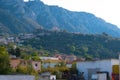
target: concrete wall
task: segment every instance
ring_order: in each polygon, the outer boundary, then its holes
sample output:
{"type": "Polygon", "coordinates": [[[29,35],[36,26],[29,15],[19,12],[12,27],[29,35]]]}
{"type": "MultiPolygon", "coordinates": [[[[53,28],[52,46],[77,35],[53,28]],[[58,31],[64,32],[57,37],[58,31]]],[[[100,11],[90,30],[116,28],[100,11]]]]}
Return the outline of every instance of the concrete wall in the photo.
{"type": "Polygon", "coordinates": [[[0,75],[0,80],[35,80],[35,77],[34,76],[26,75],[0,75]]]}
{"type": "Polygon", "coordinates": [[[88,77],[89,73],[88,75],[89,70],[94,70],[105,71],[109,72],[109,76],[111,76],[112,72],[112,66],[114,65],[118,65],[119,64],[119,60],[112,59],[110,60],[105,60],[93,61],[79,62],[78,62],[76,66],[79,72],[84,72],[84,74],[85,80],[88,80],[88,77]]]}

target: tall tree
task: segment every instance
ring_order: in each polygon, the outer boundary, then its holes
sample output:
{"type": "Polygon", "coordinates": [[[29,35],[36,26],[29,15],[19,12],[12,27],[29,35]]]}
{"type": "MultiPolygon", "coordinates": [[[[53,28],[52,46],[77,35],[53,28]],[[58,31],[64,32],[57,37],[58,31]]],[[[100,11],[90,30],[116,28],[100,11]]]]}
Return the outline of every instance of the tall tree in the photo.
{"type": "Polygon", "coordinates": [[[4,47],[0,47],[0,74],[8,74],[10,70],[10,63],[9,65],[10,62],[9,55],[7,51],[4,47]]]}
{"type": "Polygon", "coordinates": [[[15,53],[16,57],[20,57],[21,53],[21,52],[20,48],[16,48],[15,51],[16,49],[15,53]]]}
{"type": "Polygon", "coordinates": [[[11,48],[9,51],[9,52],[11,55],[15,55],[16,57],[20,57],[21,53],[21,52],[20,48],[16,47],[18,48],[13,49],[15,48],[11,48]]]}

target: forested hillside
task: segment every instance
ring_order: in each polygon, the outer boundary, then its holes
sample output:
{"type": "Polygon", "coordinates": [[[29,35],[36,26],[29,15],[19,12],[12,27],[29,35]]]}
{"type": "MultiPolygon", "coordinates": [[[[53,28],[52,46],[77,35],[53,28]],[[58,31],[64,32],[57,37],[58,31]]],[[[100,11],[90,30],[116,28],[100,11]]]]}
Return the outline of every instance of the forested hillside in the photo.
{"type": "Polygon", "coordinates": [[[82,34],[75,33],[71,33],[64,31],[59,32],[55,31],[39,30],[38,30],[33,33],[37,36],[36,37],[31,39],[27,39],[23,44],[27,45],[31,45],[34,48],[40,49],[44,49],[50,51],[52,53],[58,52],[57,53],[74,54],[80,56],[90,56],[96,58],[113,58],[117,57],[119,52],[120,52],[120,40],[118,38],[114,38],[105,33],[104,33],[97,35],[98,34],[94,35],[82,34]]]}
{"type": "Polygon", "coordinates": [[[25,4],[23,0],[0,0],[0,27],[2,27],[2,29],[0,33],[1,34],[7,33],[10,34],[16,34],[21,33],[30,32],[37,28],[41,28],[41,26],[34,20],[35,16],[34,17],[34,12],[27,7],[26,8],[25,4]]]}

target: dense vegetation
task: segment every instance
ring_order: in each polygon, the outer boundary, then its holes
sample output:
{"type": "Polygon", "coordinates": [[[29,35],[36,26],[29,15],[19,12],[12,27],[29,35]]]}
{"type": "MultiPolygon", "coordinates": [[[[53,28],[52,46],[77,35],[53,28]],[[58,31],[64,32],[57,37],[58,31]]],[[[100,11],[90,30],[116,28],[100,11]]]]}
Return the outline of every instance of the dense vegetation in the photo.
{"type": "MultiPolygon", "coordinates": [[[[11,65],[11,59],[12,61],[11,57],[13,57],[11,55],[18,57],[15,59],[23,59],[27,61],[31,60],[36,61],[40,61],[41,63],[41,61],[38,55],[34,53],[30,54],[29,55],[26,51],[22,50],[24,48],[18,48],[20,47],[14,48],[13,49],[13,45],[10,44],[6,46],[4,44],[4,48],[3,46],[0,46],[0,73],[1,75],[8,74],[30,74],[34,75],[40,72],[41,71],[35,71],[31,65],[24,65],[26,66],[21,65],[21,63],[15,68],[14,69],[11,65]]],[[[16,63],[17,65],[17,62],[16,63]]]]}
{"type": "Polygon", "coordinates": [[[11,70],[9,62],[10,62],[9,55],[7,51],[4,47],[0,47],[0,74],[8,74],[10,71],[11,70]]]}
{"type": "Polygon", "coordinates": [[[23,44],[27,45],[31,45],[33,48],[40,49],[44,49],[49,51],[53,53],[57,53],[74,54],[80,56],[86,57],[103,58],[113,58],[117,57],[119,52],[120,52],[120,40],[118,38],[114,38],[105,33],[104,33],[100,35],[95,34],[97,35],[80,34],[74,33],[69,33],[65,31],[59,32],[55,31],[39,30],[33,33],[37,36],[36,37],[31,39],[27,39],[23,44]]]}

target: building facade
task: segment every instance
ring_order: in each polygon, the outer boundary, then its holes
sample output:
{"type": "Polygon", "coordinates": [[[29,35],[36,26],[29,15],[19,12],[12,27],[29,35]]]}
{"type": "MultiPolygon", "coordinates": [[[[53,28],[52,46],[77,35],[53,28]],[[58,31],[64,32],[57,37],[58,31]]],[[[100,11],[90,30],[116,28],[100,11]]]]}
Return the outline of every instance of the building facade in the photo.
{"type": "Polygon", "coordinates": [[[112,78],[112,71],[113,65],[119,65],[119,60],[115,59],[111,59],[109,60],[103,60],[95,61],[91,61],[77,62],[76,66],[80,74],[81,73],[85,73],[83,75],[85,79],[86,80],[91,80],[92,76],[98,73],[98,72],[103,73],[107,73],[109,78],[112,78]]]}
{"type": "Polygon", "coordinates": [[[10,65],[13,69],[17,69],[18,66],[31,66],[32,64],[32,68],[36,71],[41,71],[41,62],[39,61],[27,60],[16,58],[11,58],[10,61],[10,65]]]}

